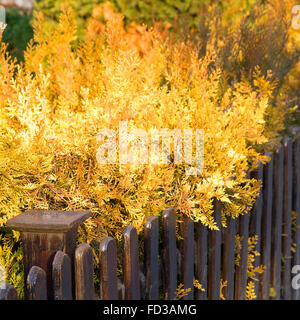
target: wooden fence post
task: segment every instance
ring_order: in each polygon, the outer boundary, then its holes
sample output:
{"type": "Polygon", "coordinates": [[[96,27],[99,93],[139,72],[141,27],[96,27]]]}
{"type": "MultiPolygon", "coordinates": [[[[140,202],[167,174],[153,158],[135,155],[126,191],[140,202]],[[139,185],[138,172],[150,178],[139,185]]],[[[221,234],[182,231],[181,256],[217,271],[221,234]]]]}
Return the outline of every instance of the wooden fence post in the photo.
{"type": "Polygon", "coordinates": [[[176,247],[176,216],[173,208],[169,207],[164,210],[162,217],[162,231],[163,239],[162,256],[163,271],[164,287],[164,291],[165,299],[170,300],[174,299],[176,297],[177,281],[177,270],[176,247]]]}
{"type": "Polygon", "coordinates": [[[159,243],[159,229],[158,218],[154,216],[150,216],[147,220],[145,225],[144,238],[144,265],[146,281],[146,299],[151,300],[157,300],[159,297],[159,253],[158,249],[159,243]]]}
{"type": "Polygon", "coordinates": [[[266,268],[266,269],[260,278],[259,299],[269,300],[270,294],[270,278],[271,244],[272,218],[272,212],[273,182],[273,155],[270,153],[265,154],[270,157],[270,161],[265,165],[263,175],[263,212],[262,216],[261,237],[261,262],[266,268]]]}
{"type": "Polygon", "coordinates": [[[30,270],[28,274],[27,280],[27,284],[28,300],[47,300],[47,292],[46,275],[45,271],[39,267],[35,266],[33,266],[30,270]]]}
{"type": "Polygon", "coordinates": [[[140,300],[140,281],[139,274],[140,276],[139,261],[138,242],[138,238],[136,229],[132,226],[127,226],[123,233],[123,250],[124,274],[125,296],[125,300],[140,300]]]}
{"type": "Polygon", "coordinates": [[[196,278],[202,286],[203,290],[196,289],[196,300],[207,300],[207,277],[208,271],[207,273],[208,251],[208,231],[207,227],[200,222],[196,223],[196,271],[195,269],[196,278]]]}
{"type": "Polygon", "coordinates": [[[101,241],[100,246],[100,299],[105,300],[118,300],[118,294],[117,263],[117,249],[116,242],[112,237],[107,237],[101,241]]]}
{"type": "Polygon", "coordinates": [[[237,219],[233,219],[232,217],[228,217],[227,227],[225,230],[224,248],[223,263],[223,277],[224,281],[227,281],[227,285],[224,289],[224,295],[227,300],[234,300],[234,286],[235,264],[235,239],[237,219]]]}
{"type": "MultiPolygon", "coordinates": [[[[263,185],[260,190],[259,196],[257,198],[253,208],[252,213],[250,216],[250,236],[257,236],[257,242],[255,248],[257,252],[261,253],[261,223],[262,219],[263,201],[263,185]]],[[[263,166],[261,163],[253,173],[252,171],[252,177],[263,182],[263,166]]],[[[254,285],[254,289],[257,300],[259,293],[259,282],[255,280],[254,285]]],[[[256,256],[254,263],[254,268],[258,267],[261,261],[261,256],[256,256]]]]}
{"type": "Polygon", "coordinates": [[[15,229],[21,231],[21,236],[24,255],[23,261],[24,267],[24,276],[26,281],[29,270],[33,266],[39,266],[46,272],[47,278],[47,295],[49,300],[53,300],[52,264],[54,256],[59,249],[68,254],[71,259],[73,269],[74,261],[74,256],[76,245],[76,241],[78,225],[91,216],[91,211],[67,211],[45,210],[29,210],[7,221],[7,226],[15,229]]]}
{"type": "MultiPolygon", "coordinates": [[[[296,213],[296,228],[294,240],[296,244],[296,251],[294,256],[293,265],[300,265],[300,137],[298,137],[294,143],[293,148],[293,169],[294,167],[293,176],[293,209],[296,213]]],[[[300,300],[300,289],[296,290],[293,290],[293,300],[300,300]]]]}
{"type": "Polygon", "coordinates": [[[241,243],[241,249],[239,265],[236,267],[235,284],[235,300],[245,300],[246,298],[247,275],[248,259],[248,248],[249,226],[249,213],[246,208],[245,213],[239,217],[239,233],[242,238],[241,243]]]}
{"type": "Polygon", "coordinates": [[[63,251],[58,251],[55,256],[53,261],[52,270],[52,274],[54,294],[54,300],[72,300],[72,286],[71,265],[71,261],[68,255],[62,252],[63,251]]]}
{"type": "Polygon", "coordinates": [[[284,155],[284,151],[282,146],[274,153],[274,165],[273,188],[273,195],[272,218],[272,236],[271,259],[271,287],[275,290],[276,296],[272,297],[274,299],[279,300],[281,292],[280,293],[281,283],[281,252],[282,230],[282,222],[283,200],[283,175],[284,155]]]}
{"type": "Polygon", "coordinates": [[[93,264],[93,255],[92,248],[86,243],[82,243],[76,248],[75,253],[75,280],[76,296],[76,300],[95,300],[94,282],[93,275],[94,271],[93,264]]]}
{"type": "Polygon", "coordinates": [[[285,138],[283,143],[284,147],[284,189],[283,212],[283,222],[282,226],[283,230],[282,239],[283,270],[282,276],[283,286],[283,297],[286,301],[291,299],[291,236],[291,225],[292,203],[292,195],[293,179],[292,156],[292,143],[290,138],[285,138]]]}
{"type": "Polygon", "coordinates": [[[18,296],[17,291],[12,285],[5,283],[4,284],[0,286],[0,301],[3,300],[18,300],[18,296]]]}
{"type": "Polygon", "coordinates": [[[193,283],[194,275],[194,223],[188,216],[184,215],[183,217],[183,221],[181,224],[181,236],[183,239],[181,242],[181,248],[182,260],[181,267],[182,281],[184,285],[184,289],[192,289],[188,293],[183,299],[186,300],[192,300],[194,295],[194,287],[193,283]]]}
{"type": "Polygon", "coordinates": [[[221,207],[219,201],[215,200],[214,203],[215,220],[219,230],[209,230],[209,251],[208,258],[209,256],[208,265],[208,299],[213,300],[220,300],[220,292],[221,270],[221,245],[222,239],[221,228],[221,207]]]}

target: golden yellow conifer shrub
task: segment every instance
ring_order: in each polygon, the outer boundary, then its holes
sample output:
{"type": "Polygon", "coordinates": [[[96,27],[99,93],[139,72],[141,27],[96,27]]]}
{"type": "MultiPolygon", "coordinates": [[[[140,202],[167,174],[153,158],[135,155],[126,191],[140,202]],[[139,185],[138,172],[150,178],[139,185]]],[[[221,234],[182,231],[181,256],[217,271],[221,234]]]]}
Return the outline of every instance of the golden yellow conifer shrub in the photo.
{"type": "MultiPolygon", "coordinates": [[[[217,61],[226,75],[226,79],[223,83],[225,89],[229,86],[244,79],[254,84],[253,74],[258,65],[263,73],[275,86],[269,92],[271,102],[267,109],[265,134],[269,140],[268,144],[271,150],[278,141],[277,136],[278,131],[284,131],[292,122],[299,124],[299,111],[297,107],[299,103],[299,84],[298,77],[300,53],[299,30],[294,30],[292,26],[292,8],[298,4],[297,0],[289,0],[285,1],[277,0],[264,1],[256,0],[250,1],[230,0],[222,2],[221,6],[217,3],[207,6],[204,13],[205,19],[201,15],[200,27],[193,32],[193,37],[202,41],[204,49],[207,45],[212,45],[217,53],[217,61]]],[[[270,88],[261,88],[266,93],[270,88]]]]}
{"type": "Polygon", "coordinates": [[[86,40],[76,47],[76,29],[72,12],[65,8],[55,29],[45,32],[43,26],[43,16],[37,13],[34,25],[34,38],[26,50],[24,64],[18,65],[8,57],[5,44],[1,41],[0,54],[0,169],[1,185],[0,200],[0,258],[7,270],[8,280],[21,291],[22,286],[20,278],[16,279],[11,266],[19,266],[21,254],[18,250],[13,259],[7,259],[12,245],[18,247],[18,233],[13,233],[5,227],[6,220],[28,209],[92,210],[93,216],[81,230],[81,239],[89,242],[111,235],[120,240],[125,225],[133,224],[140,233],[149,214],[158,216],[166,206],[174,206],[177,211],[203,223],[212,229],[216,229],[212,204],[215,198],[222,202],[222,215],[236,217],[244,213],[246,204],[250,208],[258,193],[260,182],[247,177],[247,171],[268,159],[257,152],[257,147],[266,143],[265,116],[270,103],[275,84],[269,75],[264,75],[258,66],[253,71],[253,83],[245,79],[226,87],[227,76],[218,62],[217,52],[212,44],[207,44],[204,56],[199,58],[199,45],[183,39],[179,40],[168,36],[168,26],[150,29],[132,25],[130,30],[125,29],[122,15],[111,12],[105,16],[103,25],[95,23],[96,11],[89,24],[86,40]],[[204,170],[200,176],[186,176],[185,165],[156,165],[148,163],[139,165],[99,164],[95,158],[100,144],[96,138],[99,131],[106,128],[119,132],[119,121],[128,121],[128,131],[137,128],[148,131],[155,129],[204,129],[204,170]]]}

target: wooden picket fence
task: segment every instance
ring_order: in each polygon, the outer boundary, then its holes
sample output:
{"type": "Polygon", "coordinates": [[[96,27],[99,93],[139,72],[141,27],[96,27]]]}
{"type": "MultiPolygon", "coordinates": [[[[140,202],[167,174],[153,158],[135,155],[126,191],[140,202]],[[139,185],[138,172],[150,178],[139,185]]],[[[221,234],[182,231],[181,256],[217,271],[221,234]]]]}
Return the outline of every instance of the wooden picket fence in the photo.
{"type": "MultiPolygon", "coordinates": [[[[294,226],[300,226],[300,137],[293,141],[289,138],[285,138],[280,149],[273,154],[268,154],[271,159],[265,166],[261,166],[250,175],[263,181],[262,189],[253,209],[236,219],[229,218],[226,229],[221,227],[221,208],[218,202],[214,204],[215,218],[220,231],[211,231],[201,224],[193,222],[185,217],[180,226],[181,241],[176,238],[176,214],[173,208],[169,207],[164,210],[160,224],[158,217],[150,216],[145,224],[143,242],[144,247],[143,264],[140,263],[138,238],[136,229],[132,226],[127,226],[123,232],[122,265],[122,280],[117,275],[117,242],[111,237],[101,240],[99,254],[100,268],[100,292],[95,293],[93,273],[94,269],[92,248],[85,242],[76,247],[73,266],[69,256],[60,250],[56,253],[52,266],[52,275],[54,300],[91,300],[95,299],[112,300],[122,299],[127,300],[138,300],[175,299],[178,286],[181,282],[185,289],[191,288],[182,299],[188,300],[192,299],[203,300],[220,299],[220,283],[227,281],[227,285],[222,289],[222,296],[229,300],[246,300],[246,289],[248,278],[247,268],[248,264],[248,238],[257,234],[258,239],[255,250],[262,254],[256,257],[254,266],[263,265],[267,268],[255,283],[255,292],[258,299],[300,299],[300,291],[292,288],[292,267],[300,263],[300,228],[294,226]],[[241,236],[239,263],[235,263],[236,255],[235,251],[237,234],[241,236]],[[194,279],[198,280],[204,290],[199,289],[193,285],[194,279]]],[[[27,299],[42,300],[47,299],[46,274],[40,267],[32,266],[27,278],[27,299]]],[[[1,299],[17,299],[16,290],[9,284],[1,292],[1,299]]]]}

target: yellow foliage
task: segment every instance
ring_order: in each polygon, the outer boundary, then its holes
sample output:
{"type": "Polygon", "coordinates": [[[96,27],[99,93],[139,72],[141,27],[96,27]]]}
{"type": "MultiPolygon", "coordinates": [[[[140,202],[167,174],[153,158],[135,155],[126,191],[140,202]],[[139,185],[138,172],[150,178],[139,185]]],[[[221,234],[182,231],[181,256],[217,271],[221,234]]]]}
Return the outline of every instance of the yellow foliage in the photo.
{"type": "Polygon", "coordinates": [[[246,292],[246,299],[248,300],[252,300],[256,299],[255,288],[255,286],[254,281],[250,281],[247,283],[246,292]]]}
{"type": "Polygon", "coordinates": [[[260,256],[260,253],[255,250],[258,239],[258,237],[256,234],[255,236],[249,237],[248,240],[248,266],[247,268],[248,278],[253,280],[255,281],[259,281],[259,279],[257,277],[258,274],[262,274],[266,268],[266,266],[262,265],[256,266],[255,268],[255,257],[260,256]]]}
{"type": "MultiPolygon", "coordinates": [[[[259,236],[255,235],[248,238],[248,246],[247,269],[247,275],[246,298],[247,300],[251,300],[256,299],[255,288],[255,281],[259,281],[258,275],[263,273],[267,266],[261,265],[255,266],[255,261],[257,256],[260,256],[260,252],[256,251],[256,246],[258,241],[258,237],[259,236]]],[[[242,247],[242,241],[243,237],[238,234],[235,237],[235,265],[239,267],[240,259],[240,255],[242,247]]]]}
{"type": "Polygon", "coordinates": [[[203,292],[207,291],[203,288],[203,287],[201,283],[196,279],[194,279],[193,282],[194,287],[203,292]]]}
{"type": "Polygon", "coordinates": [[[222,300],[226,300],[226,299],[223,293],[223,289],[228,285],[228,281],[226,280],[225,282],[222,278],[220,281],[220,299],[222,300]]]}
{"type": "Polygon", "coordinates": [[[64,9],[55,29],[44,31],[44,17],[37,13],[34,22],[34,40],[30,42],[26,51],[24,65],[17,65],[7,54],[7,45],[0,42],[0,227],[4,227],[7,220],[27,209],[91,210],[94,216],[84,224],[85,231],[79,236],[85,241],[99,240],[108,235],[112,235],[120,241],[125,225],[133,224],[140,233],[147,218],[151,215],[159,216],[165,206],[173,206],[178,212],[217,230],[213,209],[213,200],[217,199],[222,203],[222,215],[236,217],[244,213],[246,204],[250,209],[260,189],[260,181],[247,178],[247,171],[260,163],[268,160],[257,151],[269,138],[279,134],[273,127],[271,135],[266,129],[265,117],[271,106],[271,99],[275,84],[269,72],[265,77],[258,66],[252,70],[254,82],[244,79],[230,86],[218,57],[219,49],[211,44],[207,46],[203,57],[199,60],[199,46],[185,39],[176,39],[168,36],[168,25],[150,29],[133,24],[126,31],[123,24],[123,17],[105,5],[94,11],[89,25],[86,40],[75,46],[77,40],[74,18],[70,9],[64,9]],[[165,165],[142,164],[138,165],[98,164],[95,157],[100,144],[95,137],[101,129],[107,128],[119,132],[119,121],[128,121],[128,130],[139,128],[148,131],[154,129],[204,129],[204,169],[201,176],[188,176],[184,174],[185,166],[172,163],[165,165]],[[104,21],[99,22],[97,17],[104,15],[104,21]]]}
{"type": "Polygon", "coordinates": [[[177,288],[176,291],[176,295],[174,299],[175,300],[180,300],[184,297],[188,295],[188,294],[191,290],[191,288],[187,288],[185,289],[183,284],[181,283],[180,283],[177,288]]]}
{"type": "MultiPolygon", "coordinates": [[[[21,191],[14,209],[9,202],[9,206],[16,215],[23,207],[38,208],[91,209],[94,215],[88,226],[96,226],[102,237],[109,232],[120,233],[125,225],[132,223],[140,230],[148,214],[158,214],[168,203],[192,218],[214,228],[212,201],[214,197],[224,203],[224,214],[237,215],[242,212],[245,203],[252,205],[260,185],[254,179],[249,180],[246,175],[247,165],[264,159],[253,147],[266,141],[264,134],[264,114],[268,104],[267,80],[256,69],[257,89],[245,81],[231,88],[220,98],[220,84],[222,80],[222,70],[213,65],[215,53],[209,50],[205,57],[199,61],[196,48],[189,42],[175,41],[160,41],[154,30],[145,31],[153,39],[149,50],[142,56],[129,45],[120,14],[111,15],[101,37],[96,40],[89,38],[76,49],[71,48],[75,37],[72,13],[67,9],[62,15],[58,27],[51,32],[43,33],[43,17],[38,16],[35,23],[35,44],[30,44],[25,54],[25,65],[18,67],[13,79],[12,74],[15,67],[6,55],[3,43],[1,59],[6,67],[1,72],[3,90],[1,90],[2,158],[3,178],[11,179],[12,183],[3,185],[9,193],[14,187],[21,191]],[[121,120],[129,120],[129,129],[140,128],[147,130],[152,128],[205,129],[205,168],[201,177],[189,177],[180,173],[180,166],[128,165],[98,165],[95,156],[99,145],[96,139],[97,132],[103,128],[117,129],[121,120]]],[[[11,216],[6,213],[3,222],[11,216]]]]}
{"type": "Polygon", "coordinates": [[[277,293],[276,292],[276,291],[272,286],[269,291],[269,296],[272,298],[276,298],[277,293]]]}

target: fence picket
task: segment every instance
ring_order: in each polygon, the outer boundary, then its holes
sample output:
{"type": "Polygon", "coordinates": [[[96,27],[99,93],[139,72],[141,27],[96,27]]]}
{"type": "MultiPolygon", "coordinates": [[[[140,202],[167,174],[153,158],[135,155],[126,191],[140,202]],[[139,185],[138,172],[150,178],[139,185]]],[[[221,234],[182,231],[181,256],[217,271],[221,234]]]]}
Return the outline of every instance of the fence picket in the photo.
{"type": "Polygon", "coordinates": [[[208,250],[208,230],[206,226],[205,226],[200,222],[196,224],[196,267],[195,272],[196,278],[202,286],[203,290],[197,289],[195,293],[197,300],[207,300],[207,272],[208,250]]]}
{"type": "MultiPolygon", "coordinates": [[[[296,243],[296,251],[294,255],[293,265],[300,265],[300,136],[295,141],[293,145],[293,169],[294,167],[293,176],[293,209],[296,213],[296,229],[293,241],[296,243]]],[[[300,289],[296,290],[293,290],[293,300],[300,300],[300,289]]]]}
{"type": "Polygon", "coordinates": [[[259,299],[269,300],[270,294],[270,271],[271,249],[271,240],[272,218],[272,202],[273,194],[272,196],[273,178],[273,155],[270,153],[265,154],[270,157],[270,161],[264,166],[263,181],[263,211],[262,215],[261,236],[261,262],[266,268],[260,278],[259,295],[259,299]]]}
{"type": "Polygon", "coordinates": [[[194,223],[188,216],[184,215],[182,224],[181,225],[181,236],[183,239],[181,242],[181,249],[182,259],[181,266],[182,282],[184,285],[184,289],[191,289],[183,299],[186,300],[192,300],[194,295],[193,285],[194,273],[194,223]]]}
{"type": "Polygon", "coordinates": [[[100,267],[100,299],[105,300],[118,300],[118,290],[117,267],[117,249],[116,242],[112,237],[107,237],[100,242],[100,255],[99,259],[100,267]]]}
{"type": "Polygon", "coordinates": [[[284,189],[283,212],[282,237],[282,244],[283,266],[282,278],[283,284],[283,297],[286,301],[291,299],[291,236],[291,228],[292,194],[293,179],[292,160],[292,143],[290,138],[286,138],[283,143],[284,145],[284,189]]]}
{"type": "Polygon", "coordinates": [[[272,236],[271,259],[271,286],[273,289],[275,294],[272,298],[277,300],[280,299],[281,275],[281,247],[282,221],[283,199],[283,175],[284,153],[283,147],[281,147],[274,153],[274,162],[273,185],[273,195],[272,218],[272,236]]]}
{"type": "Polygon", "coordinates": [[[93,265],[93,255],[92,248],[86,243],[82,243],[76,248],[75,253],[75,278],[76,296],[76,300],[94,300],[95,296],[93,274],[94,270],[93,265]]]}
{"type": "MultiPolygon", "coordinates": [[[[261,253],[261,224],[262,220],[263,200],[263,188],[261,187],[259,195],[256,200],[255,204],[254,204],[252,212],[250,216],[250,236],[257,236],[257,242],[255,248],[257,252],[261,253]]],[[[263,165],[260,163],[258,167],[255,171],[251,173],[252,178],[254,178],[258,180],[263,181],[263,165]]],[[[255,280],[254,285],[254,291],[256,296],[256,300],[258,298],[259,282],[255,280]]],[[[261,256],[256,256],[253,264],[254,268],[258,267],[261,261],[261,256]]]]}
{"type": "Polygon", "coordinates": [[[234,300],[234,285],[235,263],[235,242],[236,226],[237,220],[230,217],[228,219],[227,227],[225,230],[224,248],[223,263],[223,277],[224,281],[227,281],[227,285],[224,289],[224,297],[228,300],[234,300]]]}
{"type": "Polygon", "coordinates": [[[162,252],[163,277],[164,287],[164,293],[165,299],[169,300],[174,299],[176,295],[177,283],[177,270],[176,247],[176,216],[173,208],[169,207],[164,210],[162,217],[162,233],[163,237],[162,252]]]}
{"type": "Polygon", "coordinates": [[[132,226],[127,226],[123,233],[123,245],[124,249],[123,253],[124,271],[123,269],[124,274],[125,296],[126,300],[140,300],[140,282],[139,277],[140,271],[139,266],[138,243],[137,230],[132,226]]]}
{"type": "Polygon", "coordinates": [[[239,218],[239,235],[242,237],[241,242],[241,248],[239,265],[236,267],[235,284],[235,300],[245,300],[246,298],[247,275],[248,250],[249,223],[249,217],[250,217],[249,213],[246,209],[244,214],[239,218]]]}
{"type": "Polygon", "coordinates": [[[144,238],[144,245],[145,263],[144,263],[146,282],[146,299],[151,300],[157,300],[159,296],[159,250],[158,252],[159,246],[159,230],[158,217],[150,216],[147,220],[145,225],[144,238]]]}
{"type": "Polygon", "coordinates": [[[52,266],[52,274],[53,284],[54,296],[54,300],[72,300],[72,290],[71,261],[68,255],[61,251],[57,251],[54,258],[52,266]]]}
{"type": "Polygon", "coordinates": [[[46,300],[47,298],[47,287],[46,274],[44,270],[39,267],[35,266],[33,266],[30,270],[27,277],[27,296],[28,300],[46,300]]]}
{"type": "Polygon", "coordinates": [[[209,240],[208,263],[208,298],[211,300],[220,300],[220,292],[221,270],[221,242],[222,238],[221,229],[221,207],[219,201],[215,200],[214,203],[214,207],[215,219],[217,226],[220,230],[209,230],[209,240]]]}
{"type": "Polygon", "coordinates": [[[5,283],[4,284],[0,286],[0,301],[3,300],[16,300],[18,299],[18,295],[17,291],[12,285],[5,283]]]}

